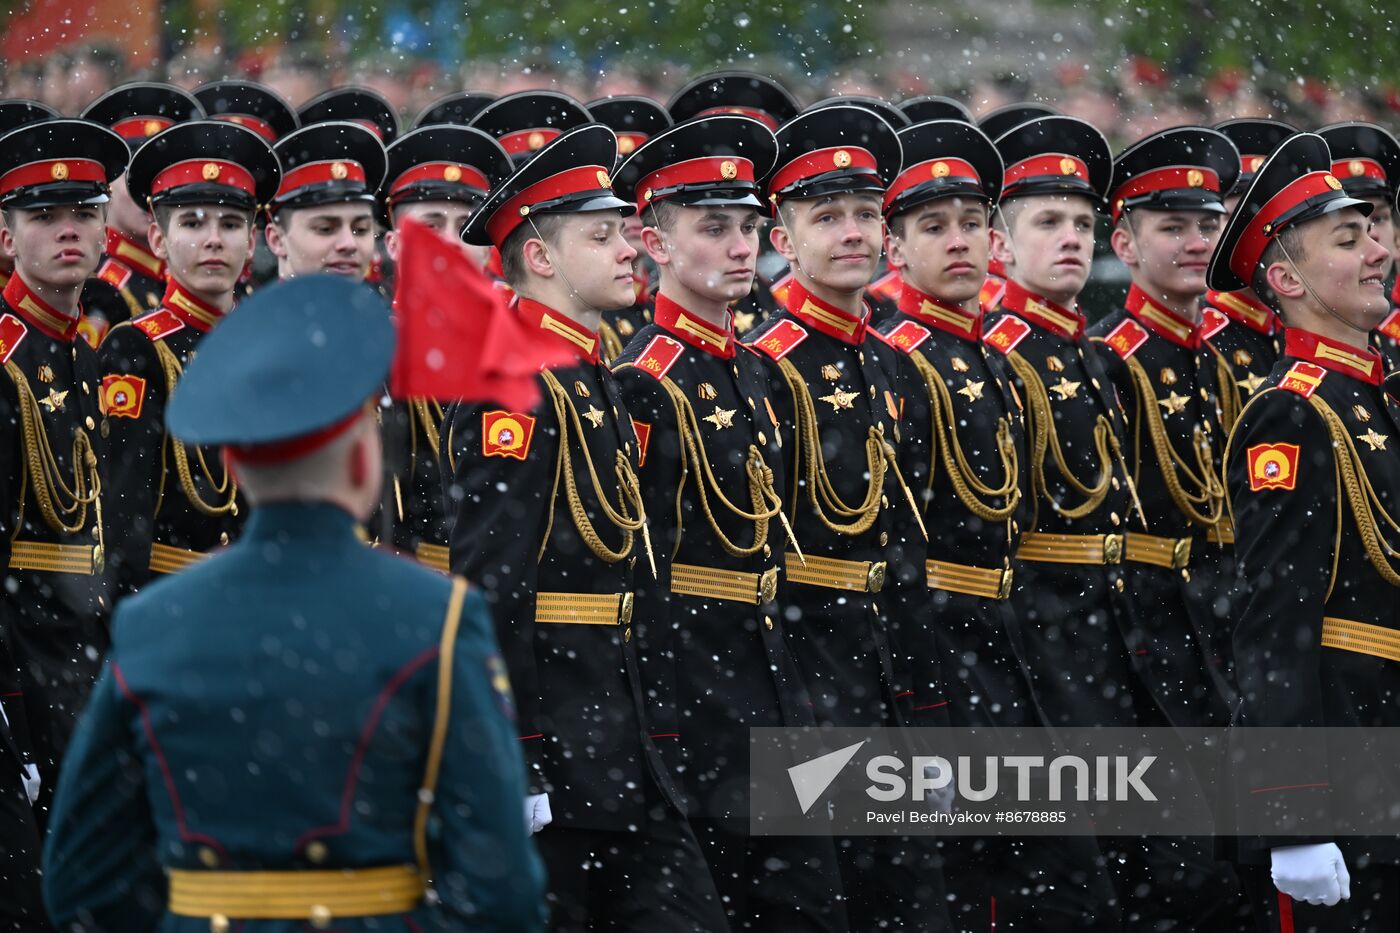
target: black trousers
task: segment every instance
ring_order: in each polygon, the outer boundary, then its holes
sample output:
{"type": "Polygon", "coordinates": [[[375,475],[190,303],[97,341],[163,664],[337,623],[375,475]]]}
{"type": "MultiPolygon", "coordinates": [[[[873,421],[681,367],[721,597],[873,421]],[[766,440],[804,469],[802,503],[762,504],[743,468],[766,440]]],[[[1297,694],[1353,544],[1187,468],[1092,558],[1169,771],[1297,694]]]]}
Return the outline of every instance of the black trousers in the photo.
{"type": "MultiPolygon", "coordinates": [[[[33,810],[24,791],[19,762],[14,754],[8,735],[0,735],[0,933],[15,931],[33,933],[50,929],[42,901],[39,869],[42,849],[33,810]]],[[[0,731],[6,727],[0,722],[0,731]]]]}
{"type": "Polygon", "coordinates": [[[1243,896],[1233,865],[1217,860],[1215,840],[1210,837],[1114,837],[1099,837],[1099,845],[1106,858],[1121,907],[1123,927],[1132,933],[1188,933],[1222,933],[1236,928],[1236,916],[1241,912],[1243,896]]]}
{"type": "Polygon", "coordinates": [[[952,917],[957,933],[1046,933],[1092,931],[1096,933],[1118,933],[1121,929],[1116,894],[1094,838],[1085,836],[1041,837],[992,837],[947,837],[940,843],[952,917]]]}
{"type": "Polygon", "coordinates": [[[1295,901],[1279,893],[1273,884],[1268,865],[1247,865],[1239,868],[1260,933],[1393,933],[1400,928],[1400,866],[1374,864],[1362,866],[1348,864],[1351,881],[1351,897],[1330,907],[1295,901]]]}
{"type": "Polygon", "coordinates": [[[843,933],[849,928],[835,845],[829,836],[754,836],[735,831],[737,827],[715,819],[692,818],[691,822],[733,931],[809,931],[813,933],[843,933]]]}
{"type": "Polygon", "coordinates": [[[852,932],[900,930],[917,930],[926,933],[944,933],[953,929],[948,910],[946,890],[935,838],[928,836],[862,836],[836,838],[843,889],[846,893],[848,919],[852,932]]]}
{"type": "Polygon", "coordinates": [[[695,837],[686,821],[670,809],[632,832],[581,829],[547,826],[533,837],[547,870],[551,915],[550,930],[565,933],[589,931],[624,933],[723,933],[728,927],[720,901],[695,837]]]}

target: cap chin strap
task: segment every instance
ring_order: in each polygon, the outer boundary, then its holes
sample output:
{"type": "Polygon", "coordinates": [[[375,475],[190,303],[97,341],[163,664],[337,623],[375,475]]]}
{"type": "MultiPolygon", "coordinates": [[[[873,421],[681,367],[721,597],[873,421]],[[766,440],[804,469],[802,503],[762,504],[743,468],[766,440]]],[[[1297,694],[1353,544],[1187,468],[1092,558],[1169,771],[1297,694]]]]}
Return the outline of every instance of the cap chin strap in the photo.
{"type": "Polygon", "coordinates": [[[1015,244],[1011,231],[1011,222],[1006,218],[1002,208],[1002,204],[999,200],[994,208],[991,216],[989,216],[989,227],[995,228],[992,223],[996,215],[1000,215],[1002,220],[1002,232],[1010,248],[1012,255],[1012,262],[1015,263],[1018,250],[1015,244]]]}
{"type": "Polygon", "coordinates": [[[1293,260],[1280,238],[1276,241],[1280,249],[1307,292],[1316,303],[1320,307],[1341,324],[1362,334],[1368,333],[1368,329],[1359,327],[1321,300],[1300,268],[1297,262],[1293,260]]]}
{"type": "Polygon", "coordinates": [[[799,252],[796,248],[795,243],[795,238],[792,233],[791,228],[784,215],[783,206],[780,202],[775,205],[775,213],[778,223],[784,230],[790,242],[793,246],[793,258],[790,263],[799,272],[811,279],[802,267],[799,252]]]}
{"type": "Polygon", "coordinates": [[[574,286],[561,266],[553,263],[546,240],[538,230],[532,217],[527,216],[526,220],[530,225],[536,237],[540,242],[546,256],[554,266],[556,271],[577,302],[587,310],[601,316],[603,311],[585,300],[574,286]]]}

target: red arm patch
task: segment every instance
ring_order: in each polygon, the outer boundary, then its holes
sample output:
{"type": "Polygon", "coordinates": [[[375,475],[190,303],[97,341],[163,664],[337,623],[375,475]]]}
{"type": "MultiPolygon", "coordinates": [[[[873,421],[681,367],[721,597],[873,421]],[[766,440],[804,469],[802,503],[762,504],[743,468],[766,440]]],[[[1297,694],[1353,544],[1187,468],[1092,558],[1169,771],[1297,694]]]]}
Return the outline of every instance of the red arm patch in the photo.
{"type": "Polygon", "coordinates": [[[132,325],[143,331],[153,341],[160,340],[180,330],[184,329],[185,325],[172,311],[162,308],[142,316],[132,321],[132,325]]]}
{"type": "Polygon", "coordinates": [[[1299,445],[1288,443],[1254,445],[1248,448],[1247,453],[1251,492],[1275,489],[1289,491],[1295,489],[1300,450],[1299,445]]]}
{"type": "Polygon", "coordinates": [[[1126,318],[1106,336],[1105,343],[1118,355],[1125,360],[1129,359],[1147,340],[1149,335],[1146,329],[1135,320],[1131,318],[1126,318]]]}
{"type": "Polygon", "coordinates": [[[97,274],[98,278],[120,290],[125,287],[132,277],[133,271],[128,267],[109,258],[104,261],[97,274]]]}
{"type": "Polygon", "coordinates": [[[793,273],[789,272],[770,285],[769,289],[772,296],[780,307],[785,307],[789,290],[793,281],[794,276],[793,273]]]}
{"type": "Polygon", "coordinates": [[[1031,326],[1013,315],[1007,314],[1001,317],[993,328],[984,335],[983,339],[986,344],[1004,354],[1009,355],[1016,347],[1031,331],[1031,326]]]}
{"type": "Polygon", "coordinates": [[[776,324],[763,335],[751,344],[774,360],[781,360],[794,348],[804,341],[809,335],[807,330],[792,320],[784,320],[776,324]]]}
{"type": "Polygon", "coordinates": [[[651,425],[647,423],[638,421],[634,417],[631,421],[638,443],[638,466],[641,467],[645,465],[646,456],[649,439],[651,431],[651,425]]]}
{"type": "Polygon", "coordinates": [[[1224,313],[1214,308],[1207,308],[1203,311],[1202,322],[1202,339],[1209,339],[1216,335],[1228,325],[1229,319],[1224,313]]]}
{"type": "Polygon", "coordinates": [[[522,461],[526,459],[532,439],[536,419],[523,413],[495,410],[482,413],[482,434],[483,455],[489,457],[515,458],[522,461]]]}
{"type": "Polygon", "coordinates": [[[680,342],[663,335],[658,335],[651,340],[634,363],[634,367],[652,376],[659,381],[663,379],[685,350],[680,342]]]}
{"type": "Polygon", "coordinates": [[[14,315],[7,313],[0,316],[0,365],[6,364],[27,334],[27,327],[19,318],[14,315]]]}
{"type": "Polygon", "coordinates": [[[1327,373],[1326,369],[1314,364],[1300,361],[1293,365],[1279,384],[1279,388],[1294,392],[1304,398],[1310,398],[1314,393],[1323,380],[1327,373]]]}
{"type": "Polygon", "coordinates": [[[110,374],[103,377],[101,384],[100,403],[105,416],[140,419],[146,387],[146,380],[140,377],[124,374],[110,374]]]}
{"type": "Polygon", "coordinates": [[[875,332],[883,342],[894,348],[906,353],[910,353],[916,349],[930,337],[930,330],[913,321],[905,320],[887,334],[880,334],[875,332]]]}

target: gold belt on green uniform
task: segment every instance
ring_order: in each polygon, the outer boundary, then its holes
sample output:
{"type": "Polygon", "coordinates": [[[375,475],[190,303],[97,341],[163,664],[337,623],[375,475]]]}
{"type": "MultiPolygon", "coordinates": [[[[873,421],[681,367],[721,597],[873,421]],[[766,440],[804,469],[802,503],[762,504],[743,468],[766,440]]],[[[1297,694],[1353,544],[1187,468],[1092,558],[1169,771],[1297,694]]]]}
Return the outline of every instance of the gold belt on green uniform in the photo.
{"type": "Polygon", "coordinates": [[[1008,597],[1012,582],[1012,570],[984,568],[947,561],[930,559],[926,561],[928,587],[999,601],[1008,597]]]}
{"type": "Polygon", "coordinates": [[[536,623],[604,625],[630,625],[633,611],[633,594],[594,594],[555,592],[537,592],[535,619],[536,623]]]}
{"type": "Polygon", "coordinates": [[[13,569],[85,575],[93,575],[100,570],[102,562],[102,551],[99,545],[73,545],[42,542],[31,542],[15,540],[10,542],[9,567],[13,569]]]}
{"type": "Polygon", "coordinates": [[[674,562],[671,566],[671,593],[756,605],[772,601],[776,597],[777,581],[777,568],[771,568],[761,574],[731,570],[724,570],[674,562]]]}
{"type": "Polygon", "coordinates": [[[345,870],[269,871],[213,871],[173,869],[169,872],[168,911],[175,915],[211,919],[211,930],[227,930],[230,919],[276,919],[308,921],[318,929],[328,929],[333,920],[404,913],[415,909],[423,899],[425,885],[416,865],[398,865],[345,870]]]}
{"type": "Polygon", "coordinates": [[[1191,542],[1190,537],[1176,538],[1159,536],[1136,532],[1127,532],[1126,536],[1125,559],[1131,562],[1142,563],[1169,569],[1183,569],[1190,560],[1191,542]]]}
{"type": "Polygon", "coordinates": [[[1400,661],[1400,631],[1383,626],[1331,617],[1323,617],[1321,646],[1373,656],[1393,661],[1400,661]]]}
{"type": "Polygon", "coordinates": [[[1120,563],[1123,555],[1123,536],[1115,534],[1093,535],[1080,535],[1028,532],[1022,536],[1016,557],[1022,560],[1038,562],[1107,565],[1120,563]]]}
{"type": "Polygon", "coordinates": [[[809,555],[805,555],[805,561],[794,552],[787,552],[786,557],[785,576],[790,583],[859,592],[879,593],[884,586],[887,567],[885,562],[855,561],[809,555]]]}

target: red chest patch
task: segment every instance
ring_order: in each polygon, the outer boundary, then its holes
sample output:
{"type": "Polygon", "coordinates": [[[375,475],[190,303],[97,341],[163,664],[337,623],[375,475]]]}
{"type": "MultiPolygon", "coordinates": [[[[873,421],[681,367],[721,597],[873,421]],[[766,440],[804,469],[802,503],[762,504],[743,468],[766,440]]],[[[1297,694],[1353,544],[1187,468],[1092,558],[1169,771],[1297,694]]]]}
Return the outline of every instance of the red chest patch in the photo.
{"type": "Polygon", "coordinates": [[[783,359],[790,351],[809,337],[808,331],[796,322],[786,320],[778,323],[752,344],[775,361],[783,359]]]}
{"type": "Polygon", "coordinates": [[[1016,347],[1031,331],[1031,326],[1013,315],[1007,314],[1002,316],[993,328],[984,335],[984,343],[1004,354],[1010,354],[1016,347]]]}
{"type": "Polygon", "coordinates": [[[1147,330],[1136,321],[1127,317],[1106,336],[1105,343],[1118,355],[1123,359],[1129,359],[1147,340],[1149,335],[1147,330]]]}
{"type": "Polygon", "coordinates": [[[1327,369],[1314,364],[1300,361],[1293,365],[1280,383],[1279,388],[1294,392],[1305,398],[1310,398],[1314,393],[1323,380],[1327,373],[1327,369]]]}
{"type": "Polygon", "coordinates": [[[19,318],[14,315],[6,313],[0,317],[0,365],[7,363],[27,333],[27,327],[19,318]]]}
{"type": "Polygon", "coordinates": [[[638,369],[652,376],[659,381],[663,379],[685,350],[680,342],[663,335],[658,335],[650,341],[633,366],[638,369]]]}
{"type": "Polygon", "coordinates": [[[906,320],[887,334],[879,335],[881,340],[896,349],[909,354],[930,338],[930,331],[918,323],[906,320]]]}
{"type": "Polygon", "coordinates": [[[186,327],[172,311],[162,308],[134,320],[132,325],[144,331],[150,339],[154,341],[160,340],[186,327]]]}

